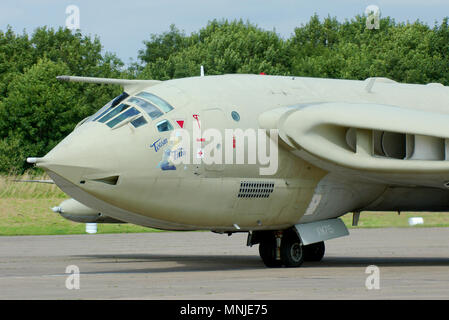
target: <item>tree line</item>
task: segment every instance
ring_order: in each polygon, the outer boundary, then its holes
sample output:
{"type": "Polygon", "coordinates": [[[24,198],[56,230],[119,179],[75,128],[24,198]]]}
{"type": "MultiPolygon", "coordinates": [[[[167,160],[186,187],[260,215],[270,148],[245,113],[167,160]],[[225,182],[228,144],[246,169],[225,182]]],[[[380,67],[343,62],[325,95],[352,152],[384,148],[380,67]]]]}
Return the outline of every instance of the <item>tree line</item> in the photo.
{"type": "Polygon", "coordinates": [[[88,36],[62,28],[57,29],[44,27],[37,28],[32,34],[14,32],[10,26],[0,33],[0,173],[21,173],[29,168],[24,159],[29,156],[43,156],[74,128],[79,121],[92,114],[122,90],[118,86],[75,83],[61,83],[56,80],[57,75],[70,75],[136,79],[152,79],[165,80],[199,75],[200,66],[204,65],[207,75],[215,75],[231,73],[264,73],[272,75],[288,75],[362,80],[373,76],[388,77],[399,82],[416,83],[439,82],[449,86],[449,33],[448,18],[432,26],[419,21],[403,23],[388,17],[380,19],[380,29],[367,29],[365,16],[357,16],[352,19],[341,22],[332,17],[321,19],[315,14],[308,22],[295,28],[289,38],[283,38],[273,30],[265,30],[252,23],[241,21],[213,20],[198,31],[188,34],[172,25],[166,33],[150,34],[138,54],[138,61],[126,66],[114,53],[103,53],[100,38],[88,36]]]}

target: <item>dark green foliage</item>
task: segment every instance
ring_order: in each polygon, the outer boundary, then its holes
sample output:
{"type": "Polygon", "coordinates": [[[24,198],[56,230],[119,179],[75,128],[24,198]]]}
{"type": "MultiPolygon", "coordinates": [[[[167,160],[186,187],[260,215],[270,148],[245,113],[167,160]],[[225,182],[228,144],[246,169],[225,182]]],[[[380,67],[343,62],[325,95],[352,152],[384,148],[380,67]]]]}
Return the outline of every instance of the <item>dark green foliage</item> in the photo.
{"type": "Polygon", "coordinates": [[[156,62],[157,59],[161,59],[165,60],[171,55],[175,53],[180,51],[188,46],[188,39],[185,34],[175,27],[175,25],[171,25],[169,31],[164,33],[160,35],[154,34],[150,35],[151,39],[150,41],[144,41],[145,46],[146,46],[145,50],[139,50],[139,57],[143,62],[149,63],[156,62]]]}
{"type": "Polygon", "coordinates": [[[381,19],[379,30],[366,29],[366,16],[357,16],[350,21],[340,22],[330,16],[322,20],[315,14],[308,23],[295,29],[290,39],[283,39],[273,31],[265,31],[252,24],[239,21],[212,21],[204,28],[188,36],[171,25],[170,31],[159,35],[152,35],[150,41],[145,42],[146,48],[140,51],[139,57],[146,66],[139,68],[138,77],[164,80],[168,79],[199,75],[200,66],[204,65],[207,75],[231,73],[258,73],[263,72],[274,75],[287,75],[352,79],[364,79],[374,76],[388,77],[401,82],[418,83],[439,82],[449,85],[449,30],[447,17],[441,24],[432,28],[422,22],[406,23],[397,23],[389,17],[381,19]]]}
{"type": "Polygon", "coordinates": [[[113,54],[101,54],[101,44],[97,38],[93,39],[62,28],[56,30],[43,27],[36,30],[30,38],[27,34],[17,35],[10,28],[4,33],[0,32],[0,172],[21,172],[28,167],[25,162],[26,156],[43,156],[65,136],[70,133],[79,121],[93,113],[113,97],[119,94],[121,90],[118,86],[91,85],[74,83],[61,83],[56,80],[56,75],[78,75],[104,77],[121,77],[126,75],[121,69],[124,64],[113,54]]]}
{"type": "Polygon", "coordinates": [[[292,59],[293,59],[291,72],[296,75],[348,79],[364,79],[375,76],[387,77],[400,82],[417,83],[440,82],[446,85],[449,84],[448,69],[448,27],[446,18],[440,26],[432,28],[418,21],[413,23],[397,23],[389,17],[380,20],[380,30],[370,30],[365,27],[365,17],[358,16],[349,22],[340,23],[329,17],[322,22],[314,15],[308,24],[296,29],[293,37],[289,39],[292,59]]]}
{"type": "Polygon", "coordinates": [[[202,64],[209,75],[236,73],[258,73],[263,72],[271,74],[288,74],[290,69],[287,51],[287,43],[283,40],[273,31],[265,31],[251,24],[240,21],[218,21],[214,20],[198,32],[185,37],[182,41],[175,41],[183,45],[173,46],[174,33],[178,36],[182,35],[176,28],[170,30],[171,37],[163,36],[152,36],[152,41],[146,43],[146,50],[140,52],[140,57],[146,64],[139,77],[164,80],[198,75],[202,64]],[[161,55],[160,52],[168,52],[162,50],[170,47],[174,49],[168,54],[161,55]],[[156,54],[151,54],[153,49],[156,54]],[[151,55],[152,59],[146,59],[151,55]]]}
{"type": "Polygon", "coordinates": [[[378,31],[366,29],[366,16],[357,16],[349,21],[340,22],[331,17],[321,19],[315,14],[306,24],[296,28],[288,39],[281,38],[275,31],[266,31],[248,22],[238,21],[214,20],[197,32],[187,35],[173,25],[166,33],[150,35],[139,54],[140,63],[133,63],[125,69],[122,61],[112,54],[103,54],[100,40],[64,29],[39,28],[31,35],[14,33],[10,27],[4,32],[0,31],[0,172],[21,172],[26,169],[25,158],[29,156],[43,156],[76,126],[78,122],[94,112],[121,91],[120,87],[112,86],[57,82],[55,76],[63,74],[100,77],[155,79],[163,80],[199,75],[201,64],[205,67],[206,75],[233,73],[264,73],[272,75],[287,75],[321,77],[345,79],[365,79],[373,76],[388,77],[400,82],[417,83],[440,82],[449,86],[449,27],[448,18],[432,27],[418,21],[411,23],[398,23],[388,17],[381,19],[378,31]]]}

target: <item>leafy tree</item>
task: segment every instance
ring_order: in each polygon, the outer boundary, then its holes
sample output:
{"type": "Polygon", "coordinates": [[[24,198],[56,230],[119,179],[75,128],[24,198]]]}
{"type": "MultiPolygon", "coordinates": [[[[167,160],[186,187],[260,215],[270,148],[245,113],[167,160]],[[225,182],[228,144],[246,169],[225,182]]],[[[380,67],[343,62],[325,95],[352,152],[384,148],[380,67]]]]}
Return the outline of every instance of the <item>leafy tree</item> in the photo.
{"type": "Polygon", "coordinates": [[[204,28],[181,41],[185,45],[172,51],[170,55],[165,58],[161,56],[147,63],[139,77],[164,80],[199,75],[200,66],[203,65],[208,75],[232,73],[257,73],[264,72],[272,74],[288,74],[289,61],[286,54],[287,50],[285,42],[273,31],[265,31],[248,22],[236,21],[229,22],[225,20],[221,21],[213,20],[204,28]]]}
{"type": "Polygon", "coordinates": [[[33,49],[27,35],[26,34],[20,35],[15,34],[9,25],[5,33],[0,30],[0,98],[7,95],[7,85],[15,75],[23,73],[25,69],[34,63],[33,49]]]}
{"type": "MultiPolygon", "coordinates": [[[[37,155],[42,155],[49,151],[60,140],[73,129],[73,125],[85,116],[88,112],[84,95],[79,96],[79,85],[60,83],[55,79],[57,75],[64,74],[69,71],[68,67],[62,62],[55,63],[47,59],[42,59],[23,74],[16,76],[9,85],[9,96],[3,100],[0,109],[0,134],[14,145],[20,149],[20,154],[37,155]]],[[[1,154],[12,152],[7,148],[1,154]]],[[[21,163],[25,160],[21,159],[21,163]]]]}
{"type": "Polygon", "coordinates": [[[169,32],[165,32],[160,35],[154,34],[150,35],[151,41],[144,41],[146,48],[139,50],[139,57],[142,61],[146,63],[150,63],[154,62],[158,59],[167,59],[171,55],[175,53],[180,51],[188,46],[188,39],[183,32],[176,28],[175,24],[171,24],[169,32]]]}
{"type": "Polygon", "coordinates": [[[0,33],[0,161],[0,171],[8,171],[7,168],[21,170],[27,168],[24,156],[45,154],[73,129],[79,121],[93,113],[113,97],[118,95],[121,90],[118,86],[71,83],[62,84],[56,80],[56,76],[65,74],[74,75],[104,77],[125,77],[129,74],[123,70],[123,63],[112,53],[101,54],[102,46],[97,38],[92,38],[61,28],[56,30],[43,27],[36,30],[30,38],[26,34],[16,35],[10,28],[4,33],[0,33]]]}

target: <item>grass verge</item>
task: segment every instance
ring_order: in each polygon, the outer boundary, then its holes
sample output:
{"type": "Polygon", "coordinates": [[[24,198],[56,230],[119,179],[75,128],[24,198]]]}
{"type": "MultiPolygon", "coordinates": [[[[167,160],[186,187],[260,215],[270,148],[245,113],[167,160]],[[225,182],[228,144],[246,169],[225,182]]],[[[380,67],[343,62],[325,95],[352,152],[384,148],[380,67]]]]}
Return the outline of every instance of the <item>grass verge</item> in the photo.
{"type": "MultiPolygon", "coordinates": [[[[36,176],[28,175],[18,177],[14,176],[0,176],[0,236],[25,235],[52,235],[81,234],[85,234],[85,224],[70,221],[51,211],[51,208],[58,205],[69,197],[53,184],[15,182],[15,180],[46,180],[50,178],[45,175],[36,176]]],[[[98,233],[129,233],[154,232],[159,230],[128,224],[98,224],[98,233]]]]}

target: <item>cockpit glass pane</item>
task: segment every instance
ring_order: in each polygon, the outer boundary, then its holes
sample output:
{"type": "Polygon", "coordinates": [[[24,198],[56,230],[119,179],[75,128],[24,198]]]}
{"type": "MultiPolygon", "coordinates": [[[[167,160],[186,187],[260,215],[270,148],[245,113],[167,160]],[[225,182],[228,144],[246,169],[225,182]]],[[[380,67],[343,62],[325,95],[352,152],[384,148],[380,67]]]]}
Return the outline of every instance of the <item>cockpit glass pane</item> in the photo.
{"type": "Polygon", "coordinates": [[[111,109],[113,108],[129,96],[126,92],[124,92],[112,100],[103,107],[93,115],[90,119],[94,119],[91,121],[95,121],[102,117],[105,114],[111,109]]]}
{"type": "Polygon", "coordinates": [[[96,121],[97,120],[101,117],[111,109],[111,106],[113,101],[111,101],[103,107],[96,113],[92,116],[92,121],[96,121]]]}
{"type": "Polygon", "coordinates": [[[156,125],[159,132],[164,132],[173,130],[173,126],[171,124],[168,120],[163,120],[156,125]]]}
{"type": "Polygon", "coordinates": [[[126,92],[124,92],[121,94],[112,101],[112,103],[111,107],[114,107],[120,103],[129,96],[126,92]]]}
{"type": "Polygon", "coordinates": [[[124,120],[131,117],[136,115],[139,114],[139,111],[133,107],[130,108],[118,116],[105,124],[112,128],[113,127],[124,120]]]}
{"type": "Polygon", "coordinates": [[[147,112],[149,116],[153,119],[155,119],[163,115],[163,114],[157,107],[150,103],[146,101],[139,98],[133,97],[129,99],[128,100],[129,103],[133,103],[137,105],[142,108],[145,112],[147,112]]]}
{"type": "Polygon", "coordinates": [[[135,120],[131,121],[131,124],[136,128],[137,128],[146,124],[147,124],[147,123],[146,119],[142,116],[140,117],[135,120]]]}
{"type": "Polygon", "coordinates": [[[160,98],[159,97],[147,92],[142,92],[138,94],[137,95],[150,101],[161,109],[166,113],[174,109],[173,108],[169,103],[168,103],[164,100],[160,98]]]}
{"type": "Polygon", "coordinates": [[[125,110],[130,106],[126,104],[120,104],[120,105],[113,109],[99,120],[99,122],[103,123],[107,121],[121,112],[125,110]]]}

